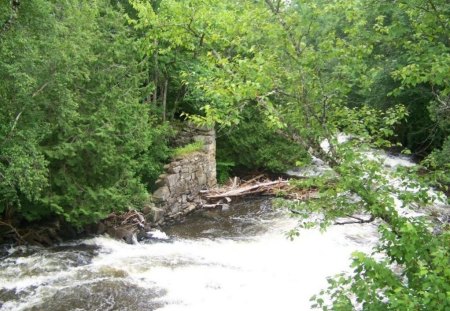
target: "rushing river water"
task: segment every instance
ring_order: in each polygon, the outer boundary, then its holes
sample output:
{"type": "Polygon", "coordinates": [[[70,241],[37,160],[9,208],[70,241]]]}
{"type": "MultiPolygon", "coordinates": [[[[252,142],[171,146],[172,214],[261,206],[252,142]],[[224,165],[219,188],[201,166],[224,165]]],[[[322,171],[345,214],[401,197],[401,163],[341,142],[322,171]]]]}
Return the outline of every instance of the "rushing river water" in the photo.
{"type": "Polygon", "coordinates": [[[0,310],[223,310],[310,310],[309,298],[326,285],[326,277],[348,269],[351,253],[356,250],[369,250],[376,241],[376,228],[374,224],[335,226],[323,234],[314,230],[305,231],[293,241],[286,238],[286,232],[296,224],[284,211],[272,209],[270,200],[254,200],[232,205],[229,211],[206,211],[195,213],[183,223],[172,227],[165,232],[155,232],[154,238],[137,245],[130,245],[105,237],[97,237],[46,249],[33,249],[17,248],[9,250],[9,254],[0,261],[0,310]]]}
{"type": "MultiPolygon", "coordinates": [[[[326,278],[349,269],[351,253],[356,250],[370,252],[377,241],[377,228],[375,223],[332,226],[324,233],[314,230],[301,231],[300,237],[290,241],[285,234],[296,225],[296,219],[290,218],[285,210],[272,209],[270,198],[234,203],[227,211],[198,211],[186,219],[184,223],[172,226],[163,232],[155,231],[152,238],[137,245],[129,245],[103,236],[67,243],[51,248],[18,248],[7,249],[0,253],[0,310],[46,310],[50,311],[83,310],[198,310],[310,310],[310,297],[327,286],[326,278]]],[[[409,161],[401,158],[385,157],[385,166],[412,165],[409,161]]],[[[309,176],[316,173],[308,171],[309,176]]]]}

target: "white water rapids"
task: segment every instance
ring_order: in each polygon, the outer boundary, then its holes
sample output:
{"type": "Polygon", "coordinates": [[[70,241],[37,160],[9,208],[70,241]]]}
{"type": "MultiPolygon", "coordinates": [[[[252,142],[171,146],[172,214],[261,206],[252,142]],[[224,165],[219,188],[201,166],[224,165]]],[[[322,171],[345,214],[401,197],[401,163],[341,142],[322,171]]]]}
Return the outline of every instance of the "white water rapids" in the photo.
{"type": "MultiPolygon", "coordinates": [[[[102,236],[62,245],[48,249],[35,249],[13,248],[0,262],[0,310],[196,310],[310,310],[310,297],[327,286],[326,277],[349,270],[351,252],[356,250],[369,252],[378,240],[376,224],[355,224],[331,227],[324,234],[316,230],[303,230],[299,237],[290,242],[285,233],[295,226],[296,220],[280,210],[273,210],[269,200],[257,200],[234,205],[227,211],[204,211],[193,215],[183,223],[170,228],[165,232],[155,232],[155,238],[138,245],[130,245],[102,236]]],[[[403,159],[388,158],[396,164],[403,159]]]]}
{"type": "MultiPolygon", "coordinates": [[[[82,241],[72,247],[65,247],[60,250],[40,250],[29,256],[13,257],[2,261],[0,274],[1,288],[14,292],[19,298],[5,302],[1,310],[305,310],[309,310],[309,298],[326,286],[326,277],[348,269],[350,253],[356,250],[369,250],[376,241],[376,226],[369,224],[332,227],[324,235],[315,230],[302,232],[301,236],[293,241],[287,239],[285,233],[295,225],[295,220],[268,210],[265,201],[253,202],[253,211],[245,215],[238,216],[230,223],[237,222],[243,230],[240,234],[232,229],[228,237],[226,231],[220,231],[221,237],[210,236],[213,228],[195,234],[203,237],[180,237],[168,238],[141,245],[130,245],[105,237],[99,237],[82,241]],[[138,288],[142,297],[130,299],[127,295],[138,288]],[[92,293],[92,297],[83,297],[85,290],[92,293]],[[256,214],[260,214],[254,222],[250,220],[256,214]],[[82,300],[93,298],[92,304],[82,300]],[[95,246],[92,250],[85,246],[95,246]],[[80,244],[86,245],[78,250],[80,244]]],[[[250,208],[247,206],[237,206],[233,208],[250,208]]]]}

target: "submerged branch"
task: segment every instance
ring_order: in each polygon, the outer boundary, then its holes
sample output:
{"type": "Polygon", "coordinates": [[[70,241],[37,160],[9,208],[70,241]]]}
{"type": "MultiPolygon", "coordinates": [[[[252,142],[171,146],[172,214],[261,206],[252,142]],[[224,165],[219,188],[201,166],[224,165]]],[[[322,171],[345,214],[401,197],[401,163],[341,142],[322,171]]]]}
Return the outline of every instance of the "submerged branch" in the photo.
{"type": "Polygon", "coordinates": [[[374,221],[375,219],[376,218],[372,215],[369,219],[365,219],[354,216],[349,215],[348,218],[351,218],[355,220],[343,221],[336,221],[335,220],[334,225],[340,225],[355,224],[359,224],[370,223],[374,221]]]}

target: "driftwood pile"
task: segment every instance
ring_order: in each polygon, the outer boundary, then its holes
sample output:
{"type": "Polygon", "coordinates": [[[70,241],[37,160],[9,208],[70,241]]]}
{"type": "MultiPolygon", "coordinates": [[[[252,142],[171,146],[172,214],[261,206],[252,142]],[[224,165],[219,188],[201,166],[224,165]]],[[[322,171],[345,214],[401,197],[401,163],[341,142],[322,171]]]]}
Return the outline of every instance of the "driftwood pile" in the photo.
{"type": "Polygon", "coordinates": [[[12,241],[19,245],[23,245],[28,244],[34,245],[49,246],[56,242],[61,242],[62,240],[60,236],[61,231],[61,227],[58,221],[56,221],[53,223],[44,224],[40,226],[35,226],[24,228],[15,227],[14,225],[9,222],[0,221],[0,243],[12,241]]]}
{"type": "Polygon", "coordinates": [[[302,200],[306,200],[310,198],[314,198],[316,192],[313,190],[300,190],[290,185],[289,184],[288,180],[279,178],[278,180],[270,180],[264,175],[259,175],[247,181],[242,181],[237,177],[230,179],[229,183],[220,188],[213,189],[209,190],[201,191],[202,197],[207,203],[203,204],[202,208],[216,208],[218,207],[227,208],[229,203],[234,199],[247,196],[258,195],[278,196],[291,199],[302,200]]]}
{"type": "Polygon", "coordinates": [[[149,226],[143,214],[135,210],[132,210],[122,214],[112,213],[106,218],[99,223],[97,233],[101,234],[106,232],[112,237],[116,239],[123,240],[130,244],[135,243],[141,235],[145,235],[145,231],[149,229],[149,226]]]}
{"type": "MultiPolygon", "coordinates": [[[[20,245],[31,245],[50,246],[56,243],[62,242],[65,238],[73,238],[79,236],[75,229],[68,224],[56,219],[54,221],[26,227],[17,227],[10,222],[0,220],[0,243],[11,242],[20,245]]],[[[150,230],[150,227],[142,213],[134,210],[122,214],[118,213],[112,213],[98,223],[93,225],[86,226],[83,233],[92,234],[100,234],[107,233],[112,237],[117,239],[126,241],[128,243],[134,243],[141,238],[145,236],[146,231],[150,230]]]]}

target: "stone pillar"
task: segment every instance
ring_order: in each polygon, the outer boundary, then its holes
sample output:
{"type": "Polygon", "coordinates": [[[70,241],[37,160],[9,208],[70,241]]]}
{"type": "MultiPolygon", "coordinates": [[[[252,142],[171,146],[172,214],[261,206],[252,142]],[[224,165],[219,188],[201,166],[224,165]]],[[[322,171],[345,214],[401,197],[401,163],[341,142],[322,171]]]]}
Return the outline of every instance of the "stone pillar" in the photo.
{"type": "Polygon", "coordinates": [[[216,174],[216,141],[214,129],[202,128],[187,124],[178,135],[176,144],[179,146],[185,145],[197,141],[203,141],[203,149],[174,159],[165,166],[165,172],[160,175],[156,184],[159,188],[153,193],[152,200],[154,204],[150,213],[153,223],[162,223],[166,217],[175,218],[186,214],[192,211],[200,204],[201,200],[199,195],[201,190],[213,188],[217,185],[216,174]]]}

